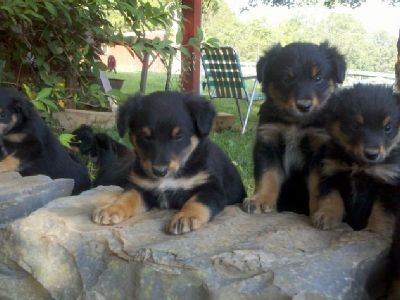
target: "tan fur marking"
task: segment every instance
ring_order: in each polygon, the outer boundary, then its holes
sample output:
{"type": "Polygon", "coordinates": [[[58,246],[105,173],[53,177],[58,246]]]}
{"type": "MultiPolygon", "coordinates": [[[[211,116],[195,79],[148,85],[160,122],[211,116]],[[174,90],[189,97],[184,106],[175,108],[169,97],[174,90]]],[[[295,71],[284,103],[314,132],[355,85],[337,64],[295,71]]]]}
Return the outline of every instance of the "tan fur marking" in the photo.
{"type": "Polygon", "coordinates": [[[256,184],[256,191],[252,198],[245,198],[243,205],[245,210],[250,213],[270,212],[276,210],[277,202],[280,191],[281,185],[283,180],[283,176],[282,172],[277,169],[269,169],[264,171],[264,173],[256,184]]]}
{"type": "Polygon", "coordinates": [[[149,137],[152,135],[151,129],[148,127],[143,127],[142,130],[142,134],[143,132],[144,136],[149,137]]]}
{"type": "Polygon", "coordinates": [[[371,213],[369,217],[368,222],[366,229],[370,231],[378,233],[388,237],[391,237],[393,232],[394,226],[394,217],[392,213],[386,212],[380,203],[381,202],[375,202],[372,209],[371,213]]]}
{"type": "Polygon", "coordinates": [[[338,226],[342,220],[344,215],[344,204],[340,194],[337,190],[333,190],[331,193],[322,198],[318,202],[318,209],[312,216],[312,222],[314,226],[320,229],[324,230],[328,230],[334,228],[338,226]]]}
{"type": "Polygon", "coordinates": [[[312,101],[312,105],[313,109],[318,108],[319,104],[320,106],[320,101],[318,97],[314,95],[314,97],[313,95],[311,99],[312,101]]]}
{"type": "Polygon", "coordinates": [[[352,149],[352,151],[355,155],[357,157],[364,157],[364,145],[360,143],[361,144],[356,144],[352,149]]]}
{"type": "Polygon", "coordinates": [[[279,136],[281,136],[286,130],[287,129],[287,125],[280,124],[274,123],[268,123],[270,124],[265,124],[258,127],[257,133],[258,137],[260,137],[263,142],[268,143],[276,143],[279,136]]]}
{"type": "Polygon", "coordinates": [[[111,204],[96,208],[93,213],[92,219],[95,223],[103,225],[110,225],[117,224],[133,216],[141,213],[147,210],[144,202],[141,196],[138,191],[133,190],[129,190],[131,191],[126,191],[117,196],[115,201],[111,204]]]}
{"type": "Polygon", "coordinates": [[[179,127],[174,127],[171,132],[171,137],[175,138],[181,131],[181,128],[179,127]]]}
{"type": "Polygon", "coordinates": [[[18,171],[19,167],[21,163],[19,159],[15,157],[12,154],[5,157],[5,158],[0,161],[0,173],[7,172],[18,171]]]}
{"type": "Polygon", "coordinates": [[[312,78],[314,78],[318,76],[320,72],[320,69],[317,67],[319,66],[313,65],[311,69],[312,78]]]}
{"type": "Polygon", "coordinates": [[[309,194],[309,207],[310,215],[311,215],[316,212],[318,208],[319,188],[319,182],[320,178],[317,170],[312,170],[308,178],[307,182],[309,194]]]}
{"type": "Polygon", "coordinates": [[[388,116],[383,120],[382,126],[383,124],[383,128],[384,127],[390,123],[391,122],[391,118],[392,117],[388,116]]]}
{"type": "Polygon", "coordinates": [[[206,223],[210,220],[211,214],[209,209],[207,205],[203,204],[198,201],[197,196],[193,196],[185,203],[179,212],[174,215],[170,222],[167,230],[171,234],[181,234],[196,230],[206,223]]]}

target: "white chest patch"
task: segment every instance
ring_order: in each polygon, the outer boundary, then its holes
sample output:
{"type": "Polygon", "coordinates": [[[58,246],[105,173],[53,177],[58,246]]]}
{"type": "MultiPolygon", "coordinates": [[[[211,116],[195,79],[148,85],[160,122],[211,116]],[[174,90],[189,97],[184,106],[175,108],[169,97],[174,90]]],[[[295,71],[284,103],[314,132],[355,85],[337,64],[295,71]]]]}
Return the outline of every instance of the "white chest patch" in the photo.
{"type": "Polygon", "coordinates": [[[139,176],[134,173],[130,176],[130,181],[135,184],[147,190],[156,190],[160,192],[177,190],[179,189],[186,190],[190,190],[194,188],[203,184],[207,183],[209,176],[209,174],[205,172],[200,172],[192,176],[176,178],[169,178],[151,179],[139,176]]]}

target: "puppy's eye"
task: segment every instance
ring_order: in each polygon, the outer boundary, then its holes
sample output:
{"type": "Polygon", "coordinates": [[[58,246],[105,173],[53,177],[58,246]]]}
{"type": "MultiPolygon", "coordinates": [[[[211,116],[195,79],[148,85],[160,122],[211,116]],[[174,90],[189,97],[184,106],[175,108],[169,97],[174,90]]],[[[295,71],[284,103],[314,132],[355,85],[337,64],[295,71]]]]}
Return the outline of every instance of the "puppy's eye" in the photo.
{"type": "Polygon", "coordinates": [[[183,135],[182,134],[178,134],[178,135],[173,136],[173,140],[178,141],[184,140],[183,139],[183,135]]]}
{"type": "Polygon", "coordinates": [[[3,119],[7,117],[5,116],[7,116],[5,112],[0,112],[0,119],[3,119]]]}
{"type": "Polygon", "coordinates": [[[318,74],[314,76],[313,79],[314,81],[318,83],[322,81],[322,76],[321,76],[318,74]]]}
{"type": "Polygon", "coordinates": [[[393,128],[392,124],[391,123],[390,121],[389,123],[387,123],[384,127],[384,131],[386,134],[390,134],[392,132],[393,128]]]}

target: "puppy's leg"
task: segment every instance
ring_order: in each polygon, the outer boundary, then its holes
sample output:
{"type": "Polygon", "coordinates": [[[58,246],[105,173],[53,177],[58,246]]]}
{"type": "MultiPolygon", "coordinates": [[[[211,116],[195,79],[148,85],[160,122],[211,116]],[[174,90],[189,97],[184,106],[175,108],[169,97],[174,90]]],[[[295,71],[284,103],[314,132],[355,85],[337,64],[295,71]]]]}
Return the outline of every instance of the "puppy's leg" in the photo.
{"type": "Polygon", "coordinates": [[[376,201],[373,206],[371,213],[369,217],[366,229],[367,230],[381,234],[389,237],[392,235],[394,226],[394,217],[390,212],[386,212],[379,201],[376,201]]]}
{"type": "Polygon", "coordinates": [[[18,171],[21,164],[21,162],[18,158],[11,154],[11,155],[6,156],[5,158],[0,161],[0,173],[6,172],[17,171],[18,171]]]}
{"type": "Polygon", "coordinates": [[[310,215],[314,214],[317,211],[318,207],[319,187],[319,178],[318,169],[313,169],[315,170],[311,170],[310,174],[307,179],[307,183],[309,195],[309,207],[310,215]]]}
{"type": "Polygon", "coordinates": [[[251,213],[270,212],[276,210],[278,198],[280,193],[281,186],[284,180],[284,173],[281,164],[277,145],[279,138],[279,133],[278,128],[274,131],[269,127],[264,126],[259,129],[257,140],[254,149],[254,174],[256,186],[255,194],[252,197],[244,199],[243,206],[244,211],[251,213]]]}
{"type": "Polygon", "coordinates": [[[283,177],[282,171],[277,168],[272,168],[264,171],[261,177],[256,183],[256,191],[252,198],[245,198],[243,205],[245,211],[249,213],[253,213],[270,212],[276,210],[277,202],[279,195],[283,177]]]}
{"type": "Polygon", "coordinates": [[[120,194],[114,195],[115,199],[113,203],[95,209],[92,215],[92,220],[96,223],[103,225],[110,225],[117,224],[135,215],[137,215],[145,211],[146,211],[146,206],[144,201],[141,195],[138,191],[134,190],[129,190],[120,194]]]}
{"type": "Polygon", "coordinates": [[[340,224],[343,218],[345,209],[343,201],[339,191],[335,190],[331,190],[330,192],[324,195],[319,199],[318,204],[318,208],[316,212],[312,216],[312,222],[314,226],[320,229],[324,230],[328,230],[334,228],[340,224]]]}

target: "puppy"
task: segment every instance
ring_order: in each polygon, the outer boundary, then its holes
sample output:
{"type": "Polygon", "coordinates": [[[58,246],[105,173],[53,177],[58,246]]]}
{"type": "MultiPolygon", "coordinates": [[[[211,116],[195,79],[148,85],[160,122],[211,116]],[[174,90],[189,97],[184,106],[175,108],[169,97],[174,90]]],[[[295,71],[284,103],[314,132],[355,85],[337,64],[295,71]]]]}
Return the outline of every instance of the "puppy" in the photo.
{"type": "Polygon", "coordinates": [[[334,48],[325,43],[318,45],[307,43],[293,43],[283,47],[278,44],[267,51],[257,64],[257,79],[262,82],[262,88],[267,100],[260,106],[259,121],[253,155],[254,163],[254,174],[256,186],[255,194],[243,202],[244,210],[250,213],[258,212],[283,211],[287,210],[308,215],[308,192],[307,185],[314,186],[308,175],[308,166],[313,154],[328,138],[318,120],[318,114],[337,87],[345,79],[346,64],[343,56],[334,48]]]}
{"type": "Polygon", "coordinates": [[[327,129],[332,139],[321,148],[321,153],[316,156],[319,178],[317,201],[310,203],[313,224],[319,229],[330,229],[336,227],[340,222],[345,221],[355,230],[366,229],[390,235],[393,227],[393,214],[397,209],[397,203],[400,196],[400,149],[399,145],[400,139],[399,127],[400,123],[400,97],[392,95],[392,88],[379,85],[364,85],[358,84],[352,88],[343,90],[332,98],[325,115],[327,129]]]}
{"type": "Polygon", "coordinates": [[[41,118],[30,102],[25,99],[23,95],[14,89],[8,88],[0,88],[0,144],[2,155],[0,162],[0,172],[16,171],[20,172],[23,176],[42,174],[54,178],[70,178],[74,179],[75,183],[73,194],[77,194],[85,190],[90,188],[91,184],[87,170],[83,165],[71,157],[50,130],[41,118]]]}
{"type": "Polygon", "coordinates": [[[82,125],[72,132],[74,138],[71,144],[73,150],[82,154],[83,155],[87,155],[94,160],[97,170],[96,176],[93,182],[94,187],[101,185],[115,185],[125,187],[128,183],[128,177],[135,159],[135,152],[126,146],[116,141],[108,135],[104,133],[94,133],[91,127],[87,125],[82,125]]]}
{"type": "Polygon", "coordinates": [[[146,96],[138,95],[128,100],[119,110],[117,125],[121,137],[129,128],[129,136],[136,152],[137,158],[134,162],[131,174],[129,178],[130,183],[122,194],[116,195],[113,203],[96,209],[93,214],[93,221],[99,224],[107,225],[116,224],[141,213],[153,207],[179,209],[168,225],[167,232],[174,234],[181,234],[198,229],[210,220],[228,204],[240,203],[245,196],[245,191],[238,172],[226,155],[213,143],[209,140],[208,135],[211,129],[215,115],[215,111],[209,102],[199,96],[174,92],[157,92],[146,96]]]}

